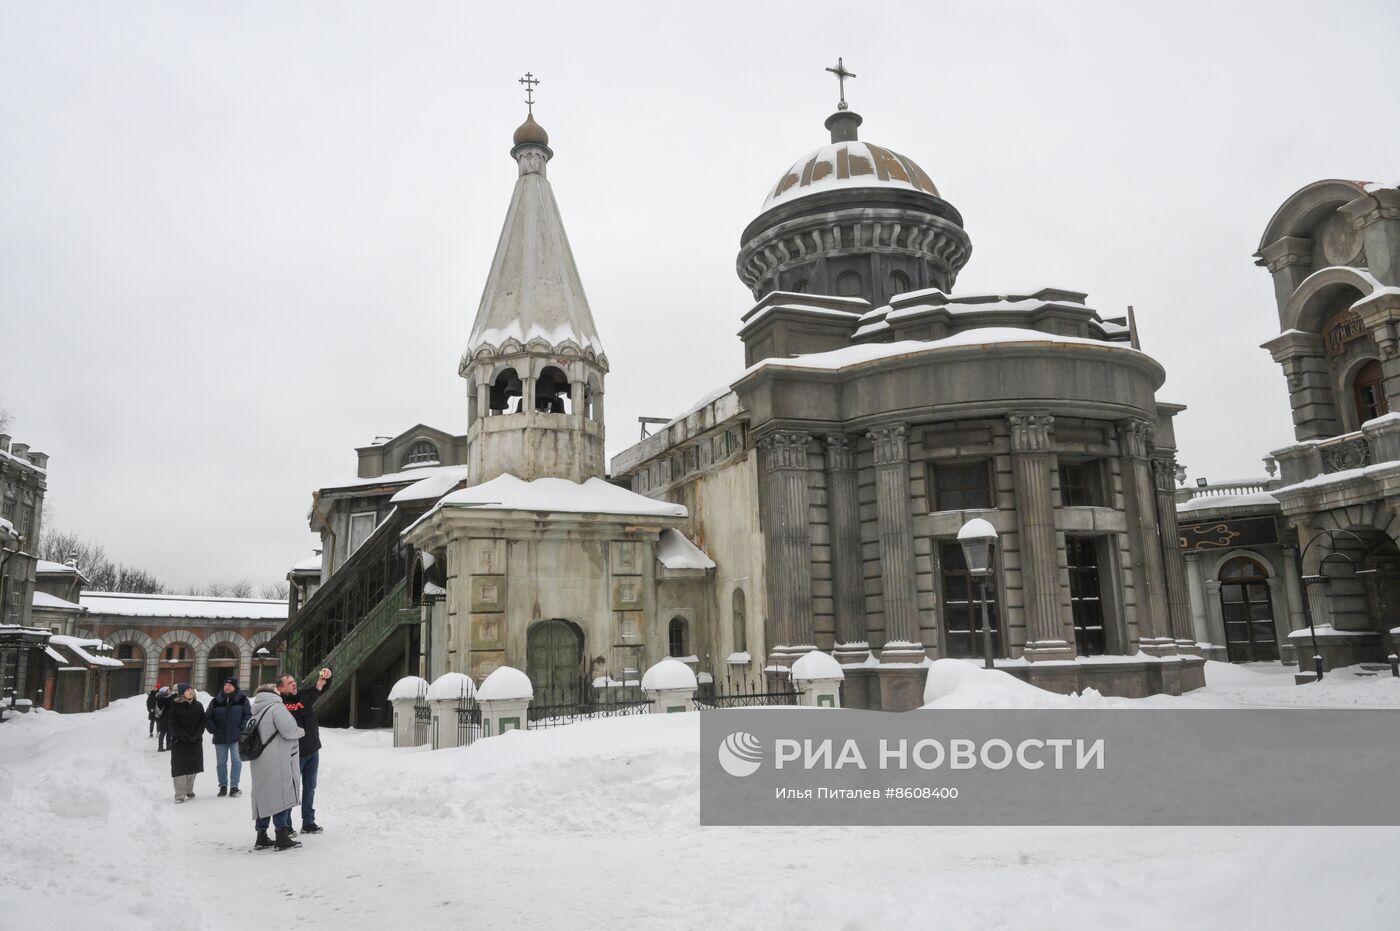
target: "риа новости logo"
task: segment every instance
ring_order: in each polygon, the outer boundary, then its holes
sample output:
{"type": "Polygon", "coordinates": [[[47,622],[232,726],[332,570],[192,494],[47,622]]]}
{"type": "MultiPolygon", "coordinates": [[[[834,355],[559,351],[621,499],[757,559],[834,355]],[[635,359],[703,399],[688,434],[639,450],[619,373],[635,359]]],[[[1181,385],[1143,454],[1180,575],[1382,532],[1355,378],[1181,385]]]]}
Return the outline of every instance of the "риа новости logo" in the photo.
{"type": "Polygon", "coordinates": [[[762,763],[763,755],[762,745],[754,735],[741,731],[730,734],[720,745],[717,752],[719,762],[724,771],[732,777],[745,777],[751,775],[759,769],[762,763]]]}

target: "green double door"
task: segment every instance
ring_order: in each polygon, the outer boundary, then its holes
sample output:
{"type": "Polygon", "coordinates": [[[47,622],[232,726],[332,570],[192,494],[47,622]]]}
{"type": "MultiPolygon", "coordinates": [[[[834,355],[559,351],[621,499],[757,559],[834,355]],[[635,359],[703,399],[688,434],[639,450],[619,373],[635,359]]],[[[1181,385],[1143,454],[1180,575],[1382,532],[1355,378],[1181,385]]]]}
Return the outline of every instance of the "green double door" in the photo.
{"type": "Polygon", "coordinates": [[[527,674],[534,688],[536,704],[564,704],[580,700],[583,671],[583,645],[581,635],[573,625],[563,620],[553,619],[538,622],[531,627],[527,635],[527,674]]]}

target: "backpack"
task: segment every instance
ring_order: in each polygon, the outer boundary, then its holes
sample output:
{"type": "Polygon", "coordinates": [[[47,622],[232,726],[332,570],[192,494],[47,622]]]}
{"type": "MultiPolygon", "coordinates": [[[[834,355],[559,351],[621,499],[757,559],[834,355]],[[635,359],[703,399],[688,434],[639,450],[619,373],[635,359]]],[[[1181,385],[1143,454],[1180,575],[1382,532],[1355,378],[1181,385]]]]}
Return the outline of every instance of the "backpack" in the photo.
{"type": "Polygon", "coordinates": [[[266,742],[261,735],[260,723],[266,711],[252,717],[245,723],[238,739],[238,750],[240,758],[245,761],[257,759],[266,747],[266,742]]]}

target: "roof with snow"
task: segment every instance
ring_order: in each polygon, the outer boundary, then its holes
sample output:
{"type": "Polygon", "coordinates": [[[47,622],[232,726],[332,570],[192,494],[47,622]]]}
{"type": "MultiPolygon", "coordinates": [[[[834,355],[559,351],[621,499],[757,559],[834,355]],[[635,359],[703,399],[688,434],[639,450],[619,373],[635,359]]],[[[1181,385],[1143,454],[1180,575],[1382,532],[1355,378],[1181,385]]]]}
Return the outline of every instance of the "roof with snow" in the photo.
{"type": "Polygon", "coordinates": [[[437,500],[468,478],[468,465],[442,467],[434,470],[432,474],[423,478],[395,494],[391,499],[391,503],[397,504],[406,502],[430,500],[437,500]]]}
{"type": "Polygon", "coordinates": [[[321,554],[317,554],[296,563],[292,566],[292,572],[301,572],[320,571],[323,564],[323,558],[321,554]]]}
{"type": "Polygon", "coordinates": [[[83,612],[88,609],[80,605],[40,591],[36,591],[33,596],[33,607],[41,609],[78,612],[83,612]]]}
{"type": "Polygon", "coordinates": [[[520,169],[468,344],[468,356],[485,347],[499,350],[511,339],[523,345],[538,339],[555,348],[571,342],[580,350],[601,355],[602,347],[545,168],[550,152],[541,145],[525,144],[512,151],[520,169]]]}
{"type": "Polygon", "coordinates": [[[525,511],[540,513],[584,513],[686,518],[689,514],[684,506],[651,499],[597,478],[591,478],[582,484],[559,478],[544,478],[528,481],[509,474],[504,474],[485,483],[453,492],[442,498],[434,510],[445,508],[471,508],[480,510],[525,511]]]}
{"type": "Polygon", "coordinates": [[[89,639],[55,634],[51,636],[49,641],[50,645],[66,649],[82,660],[94,666],[123,667],[123,662],[107,656],[103,656],[89,651],[102,649],[104,645],[102,641],[97,639],[89,639]]]}
{"type": "Polygon", "coordinates": [[[395,472],[373,477],[348,476],[320,487],[324,491],[342,489],[350,489],[382,485],[411,485],[421,482],[430,477],[445,473],[450,473],[463,467],[450,465],[422,465],[395,472]]]}
{"type": "Polygon", "coordinates": [[[287,620],[289,604],[284,600],[246,599],[184,595],[95,592],[83,592],[80,596],[80,604],[94,614],[140,617],[158,617],[257,620],[287,620]]]}
{"type": "Polygon", "coordinates": [[[762,210],[812,194],[842,188],[890,187],[918,191],[935,196],[940,194],[929,176],[912,159],[886,148],[863,142],[852,140],[827,144],[801,157],[781,177],[764,202],[762,210]]]}
{"type": "Polygon", "coordinates": [[[80,571],[77,567],[61,563],[45,560],[37,560],[35,570],[37,574],[41,574],[56,575],[60,574],[75,575],[81,575],[80,571]]]}

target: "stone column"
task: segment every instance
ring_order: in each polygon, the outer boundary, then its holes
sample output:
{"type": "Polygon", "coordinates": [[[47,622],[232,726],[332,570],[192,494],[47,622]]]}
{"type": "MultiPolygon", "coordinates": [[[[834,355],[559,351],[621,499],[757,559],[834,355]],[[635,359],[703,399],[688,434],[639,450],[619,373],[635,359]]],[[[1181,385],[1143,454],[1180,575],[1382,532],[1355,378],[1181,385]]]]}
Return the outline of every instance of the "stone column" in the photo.
{"type": "MultiPolygon", "coordinates": [[[[1281,549],[1282,564],[1281,573],[1285,581],[1285,589],[1287,596],[1287,623],[1281,626],[1289,628],[1281,632],[1279,641],[1281,661],[1291,665],[1298,662],[1297,653],[1293,642],[1287,635],[1293,631],[1304,629],[1308,625],[1304,614],[1302,585],[1297,573],[1297,545],[1284,545],[1281,549]]],[[[1281,629],[1279,624],[1275,629],[1281,629]]]]}
{"type": "Polygon", "coordinates": [[[1220,659],[1228,662],[1228,643],[1224,628],[1223,612],[1221,604],[1221,582],[1217,579],[1207,579],[1204,583],[1206,602],[1209,640],[1218,648],[1221,653],[1220,659]]]}
{"type": "Polygon", "coordinates": [[[925,656],[921,635],[917,601],[906,425],[898,424],[874,429],[867,435],[874,447],[878,532],[880,547],[883,602],[885,618],[885,644],[880,654],[882,662],[921,662],[925,656]]]}
{"type": "MultiPolygon", "coordinates": [[[[1182,553],[1186,569],[1194,638],[1199,643],[1214,643],[1209,630],[1205,591],[1201,574],[1201,554],[1197,552],[1182,553]]],[[[1212,656],[1208,658],[1216,659],[1220,657],[1212,656]]]]}
{"type": "Polygon", "coordinates": [[[1073,639],[1067,635],[1060,611],[1059,565],[1051,477],[1055,463],[1051,445],[1052,418],[1049,414],[1013,413],[1007,416],[1010,432],[1027,640],[1024,656],[1030,661],[1072,659],[1075,655],[1073,639]]]}
{"type": "Polygon", "coordinates": [[[827,494],[834,605],[836,650],[843,661],[860,662],[869,652],[859,648],[843,649],[843,645],[866,642],[868,637],[864,620],[864,600],[859,505],[858,475],[854,439],[843,434],[829,434],[825,437],[826,451],[827,494]]]}
{"type": "Polygon", "coordinates": [[[813,647],[815,643],[812,612],[812,558],[807,465],[807,449],[812,435],[799,431],[777,431],[760,439],[757,444],[762,456],[766,494],[763,501],[767,565],[766,587],[773,628],[769,652],[784,654],[774,660],[780,663],[788,662],[793,647],[813,647]]]}
{"type": "Polygon", "coordinates": [[[1143,651],[1155,656],[1174,655],[1178,652],[1170,621],[1165,565],[1157,517],[1156,492],[1150,463],[1153,427],[1144,420],[1128,420],[1118,425],[1123,484],[1130,550],[1134,565],[1134,576],[1138,591],[1138,612],[1139,640],[1143,651]]]}
{"type": "Polygon", "coordinates": [[[1176,513],[1175,492],[1176,460],[1171,456],[1164,453],[1151,458],[1156,494],[1156,506],[1167,590],[1169,629],[1180,654],[1202,655],[1193,631],[1187,580],[1176,513]]]}

